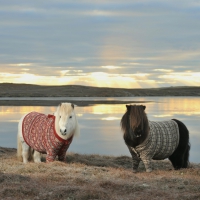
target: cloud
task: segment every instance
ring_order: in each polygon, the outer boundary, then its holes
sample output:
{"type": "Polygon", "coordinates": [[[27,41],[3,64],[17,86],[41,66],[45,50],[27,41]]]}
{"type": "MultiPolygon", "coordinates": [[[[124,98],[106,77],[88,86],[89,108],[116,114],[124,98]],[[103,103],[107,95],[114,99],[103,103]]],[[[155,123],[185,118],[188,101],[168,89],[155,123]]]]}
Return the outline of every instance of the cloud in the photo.
{"type": "Polygon", "coordinates": [[[174,70],[162,69],[154,69],[154,71],[162,72],[166,72],[169,73],[173,71],[174,70]]]}
{"type": "MultiPolygon", "coordinates": [[[[187,84],[194,85],[199,83],[187,77],[189,81],[179,78],[174,79],[170,78],[170,74],[177,77],[179,72],[184,77],[184,73],[189,70],[193,73],[199,72],[200,32],[200,9],[199,5],[195,0],[189,1],[177,1],[140,0],[133,1],[129,0],[125,1],[120,0],[112,1],[97,0],[97,1],[86,0],[82,1],[62,0],[55,1],[51,0],[42,2],[38,0],[34,1],[28,1],[22,0],[16,1],[13,0],[1,2],[0,12],[1,16],[0,27],[0,31],[1,35],[0,40],[0,73],[8,74],[0,81],[19,81],[15,76],[21,76],[25,74],[31,75],[30,80],[43,84],[51,77],[56,80],[63,76],[62,83],[67,83],[90,85],[95,84],[99,86],[104,85],[112,86],[119,85],[118,75],[124,78],[121,85],[128,87],[144,87],[170,85],[178,85],[187,84]],[[96,84],[93,80],[94,74],[101,72],[95,79],[100,81],[96,84]],[[107,83],[102,82],[100,75],[108,78],[107,83]],[[137,75],[146,73],[145,80],[137,75]],[[46,81],[41,82],[37,77],[41,78],[46,81]],[[160,79],[164,78],[165,83],[160,79]]],[[[24,78],[23,81],[30,81],[24,78]]]]}
{"type": "Polygon", "coordinates": [[[122,67],[119,66],[101,66],[101,68],[110,69],[117,69],[122,67]]]}

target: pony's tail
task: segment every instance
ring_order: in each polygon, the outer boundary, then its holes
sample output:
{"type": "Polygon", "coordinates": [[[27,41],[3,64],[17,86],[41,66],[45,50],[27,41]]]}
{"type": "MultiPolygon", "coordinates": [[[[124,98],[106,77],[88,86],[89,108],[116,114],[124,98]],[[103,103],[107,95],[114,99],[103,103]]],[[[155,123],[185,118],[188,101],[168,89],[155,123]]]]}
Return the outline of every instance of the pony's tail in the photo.
{"type": "MultiPolygon", "coordinates": [[[[23,161],[22,156],[22,145],[19,134],[18,133],[17,140],[17,157],[19,161],[23,161]]],[[[29,147],[28,156],[28,161],[29,161],[33,160],[33,156],[34,150],[33,149],[29,147]]]]}
{"type": "Polygon", "coordinates": [[[17,139],[17,156],[18,160],[22,161],[22,143],[21,143],[19,134],[18,132],[17,139]]]}
{"type": "Polygon", "coordinates": [[[187,148],[184,155],[183,168],[188,168],[190,166],[189,157],[190,145],[189,141],[187,147],[187,148]]]}
{"type": "MultiPolygon", "coordinates": [[[[21,129],[21,122],[19,122],[18,127],[17,142],[17,158],[19,161],[23,161],[23,159],[22,152],[23,154],[22,142],[20,138],[20,134],[22,130],[21,129]]],[[[34,151],[33,149],[29,147],[28,155],[28,159],[29,161],[33,160],[33,155],[34,151]]]]}

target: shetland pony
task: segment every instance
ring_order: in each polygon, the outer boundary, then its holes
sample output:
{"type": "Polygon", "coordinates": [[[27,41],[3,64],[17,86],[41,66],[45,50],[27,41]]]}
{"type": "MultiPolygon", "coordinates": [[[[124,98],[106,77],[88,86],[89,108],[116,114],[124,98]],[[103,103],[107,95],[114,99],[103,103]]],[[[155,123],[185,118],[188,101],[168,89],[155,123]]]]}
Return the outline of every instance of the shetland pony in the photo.
{"type": "Polygon", "coordinates": [[[18,134],[17,138],[18,142],[17,149],[17,156],[19,159],[23,158],[23,163],[27,163],[31,159],[33,153],[33,158],[34,162],[41,162],[41,153],[47,154],[46,159],[47,163],[48,162],[54,161],[58,154],[58,160],[65,161],[66,152],[68,148],[72,141],[73,137],[79,135],[79,127],[78,123],[74,109],[74,105],[70,103],[61,103],[57,108],[56,112],[52,115],[47,115],[40,113],[35,112],[31,112],[22,117],[19,122],[18,127],[18,134]]]}
{"type": "Polygon", "coordinates": [[[161,160],[167,158],[170,160],[175,170],[182,168],[187,168],[189,164],[189,153],[190,149],[189,136],[189,132],[187,128],[180,120],[174,119],[166,121],[156,122],[152,121],[148,121],[145,111],[146,106],[140,105],[126,105],[127,109],[121,120],[121,128],[123,132],[123,137],[126,144],[132,156],[133,166],[133,171],[136,172],[140,161],[142,160],[145,166],[147,173],[152,171],[151,163],[151,159],[157,160],[161,160]]]}

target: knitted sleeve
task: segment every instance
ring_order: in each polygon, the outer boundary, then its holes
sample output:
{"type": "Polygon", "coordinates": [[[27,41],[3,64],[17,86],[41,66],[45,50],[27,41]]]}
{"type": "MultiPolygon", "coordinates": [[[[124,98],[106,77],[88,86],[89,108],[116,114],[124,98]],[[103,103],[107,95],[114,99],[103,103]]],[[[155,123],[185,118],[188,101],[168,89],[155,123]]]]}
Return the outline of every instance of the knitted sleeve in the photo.
{"type": "Polygon", "coordinates": [[[137,170],[138,167],[141,160],[140,157],[139,158],[135,151],[133,151],[133,150],[129,145],[128,148],[132,156],[132,164],[133,170],[137,170]]]}
{"type": "Polygon", "coordinates": [[[63,147],[59,150],[58,155],[58,160],[61,161],[65,161],[66,159],[66,155],[67,149],[68,149],[70,144],[67,144],[63,145],[63,147]]]}
{"type": "Polygon", "coordinates": [[[53,162],[55,160],[57,153],[56,151],[47,151],[46,162],[53,162]]]}

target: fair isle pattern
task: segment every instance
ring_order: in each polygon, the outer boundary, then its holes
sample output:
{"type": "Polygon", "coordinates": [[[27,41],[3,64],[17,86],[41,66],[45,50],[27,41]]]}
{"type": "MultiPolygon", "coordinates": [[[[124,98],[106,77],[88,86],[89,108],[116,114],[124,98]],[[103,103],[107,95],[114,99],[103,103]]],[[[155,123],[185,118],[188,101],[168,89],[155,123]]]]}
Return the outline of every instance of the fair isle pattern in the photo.
{"type": "Polygon", "coordinates": [[[129,147],[129,152],[130,150],[133,160],[133,169],[137,169],[140,159],[144,162],[146,169],[151,168],[150,164],[150,160],[152,159],[156,160],[160,160],[170,157],[176,149],[179,143],[179,131],[178,126],[176,122],[172,120],[167,121],[157,122],[153,121],[149,121],[149,128],[150,128],[148,137],[147,138],[143,143],[139,145],[135,148],[129,147]]]}
{"type": "Polygon", "coordinates": [[[48,162],[54,161],[57,155],[60,161],[64,161],[65,159],[66,152],[68,148],[72,141],[73,137],[71,137],[67,140],[65,140],[58,136],[58,135],[55,130],[55,116],[53,115],[47,115],[40,113],[36,112],[32,112],[28,114],[27,114],[24,119],[22,125],[22,131],[23,137],[26,143],[35,150],[41,153],[47,153],[46,160],[48,162]]]}

